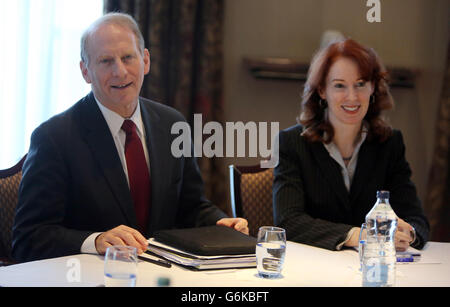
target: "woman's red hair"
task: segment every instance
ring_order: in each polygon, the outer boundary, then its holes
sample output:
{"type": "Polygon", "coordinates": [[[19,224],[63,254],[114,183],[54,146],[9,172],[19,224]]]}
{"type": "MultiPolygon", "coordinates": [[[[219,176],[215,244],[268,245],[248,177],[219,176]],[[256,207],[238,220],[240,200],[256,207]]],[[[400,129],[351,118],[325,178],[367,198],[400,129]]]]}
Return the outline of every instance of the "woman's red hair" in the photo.
{"type": "Polygon", "coordinates": [[[298,120],[304,127],[303,135],[310,141],[319,141],[327,143],[331,142],[334,135],[334,129],[325,116],[326,110],[320,102],[319,89],[325,88],[325,83],[329,70],[332,65],[338,58],[343,57],[351,59],[357,63],[362,79],[374,84],[374,91],[372,101],[364,118],[369,124],[368,138],[373,138],[377,139],[381,142],[387,139],[392,133],[392,129],[388,123],[382,118],[382,111],[391,109],[395,106],[387,84],[387,72],[378,56],[373,49],[364,47],[352,39],[346,39],[331,44],[317,52],[313,58],[309,70],[307,80],[305,84],[301,103],[302,109],[300,116],[298,120]],[[326,132],[326,140],[323,133],[326,132]]]}

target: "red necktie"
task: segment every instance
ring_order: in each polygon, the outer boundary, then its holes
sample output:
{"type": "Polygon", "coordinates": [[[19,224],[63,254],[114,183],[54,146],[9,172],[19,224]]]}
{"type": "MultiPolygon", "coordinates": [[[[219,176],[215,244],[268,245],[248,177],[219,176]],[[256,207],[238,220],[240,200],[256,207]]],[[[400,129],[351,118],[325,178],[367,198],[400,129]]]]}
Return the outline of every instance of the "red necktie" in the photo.
{"type": "Polygon", "coordinates": [[[125,153],[131,194],[134,204],[139,230],[144,236],[147,228],[149,208],[151,204],[151,187],[149,170],[146,161],[142,144],[140,139],[136,131],[136,127],[132,120],[125,120],[121,128],[126,132],[125,153]]]}

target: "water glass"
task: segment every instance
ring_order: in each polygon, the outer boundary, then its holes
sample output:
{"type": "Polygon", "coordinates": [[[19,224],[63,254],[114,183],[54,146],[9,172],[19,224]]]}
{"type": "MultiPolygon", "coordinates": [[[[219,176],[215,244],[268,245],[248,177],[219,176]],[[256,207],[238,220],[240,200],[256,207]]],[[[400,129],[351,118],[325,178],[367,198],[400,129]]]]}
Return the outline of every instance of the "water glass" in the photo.
{"type": "Polygon", "coordinates": [[[360,271],[362,271],[363,259],[364,251],[366,246],[367,228],[366,223],[362,223],[360,230],[358,244],[358,248],[360,264],[360,271]]]}
{"type": "Polygon", "coordinates": [[[281,228],[269,226],[264,226],[259,228],[256,248],[257,268],[259,276],[265,278],[280,278],[283,267],[286,249],[286,237],[285,230],[281,228]]]}
{"type": "Polygon", "coordinates": [[[125,246],[112,246],[107,249],[104,260],[104,279],[106,287],[135,287],[137,274],[137,250],[135,247],[125,246]]]}

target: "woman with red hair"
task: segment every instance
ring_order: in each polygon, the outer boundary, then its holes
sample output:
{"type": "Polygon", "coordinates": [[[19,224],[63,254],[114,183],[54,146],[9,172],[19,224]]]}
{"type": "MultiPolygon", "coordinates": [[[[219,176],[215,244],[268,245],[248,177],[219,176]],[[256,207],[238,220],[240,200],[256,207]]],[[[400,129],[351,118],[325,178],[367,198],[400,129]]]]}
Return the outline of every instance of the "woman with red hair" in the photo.
{"type": "Polygon", "coordinates": [[[409,245],[419,248],[423,247],[428,237],[429,227],[414,185],[410,179],[411,171],[405,156],[405,148],[401,132],[391,128],[384,118],[383,111],[391,109],[394,105],[387,83],[387,72],[376,53],[353,40],[347,39],[331,44],[319,51],[312,60],[304,90],[299,124],[279,133],[279,162],[274,172],[273,198],[275,224],[286,229],[288,240],[337,251],[344,246],[358,246],[359,227],[376,201],[376,191],[381,190],[390,190],[390,203],[399,219],[396,235],[396,250],[406,250],[409,245]]]}

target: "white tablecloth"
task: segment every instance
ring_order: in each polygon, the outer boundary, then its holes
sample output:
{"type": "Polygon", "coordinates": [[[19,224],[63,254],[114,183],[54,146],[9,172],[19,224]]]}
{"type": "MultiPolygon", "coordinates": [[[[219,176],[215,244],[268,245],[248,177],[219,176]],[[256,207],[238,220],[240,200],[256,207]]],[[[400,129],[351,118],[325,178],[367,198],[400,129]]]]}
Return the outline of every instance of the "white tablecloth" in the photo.
{"type": "MultiPolygon", "coordinates": [[[[252,269],[221,270],[215,271],[193,272],[175,265],[170,268],[165,268],[147,262],[139,261],[138,268],[137,286],[156,286],[156,280],[160,277],[169,277],[172,286],[183,287],[268,287],[287,286],[291,287],[314,286],[361,286],[361,274],[359,270],[359,260],[357,252],[353,250],[330,251],[288,241],[285,263],[281,279],[263,279],[257,276],[256,268],[252,269]]],[[[80,254],[71,256],[31,262],[4,267],[0,267],[0,286],[97,286],[103,284],[103,256],[80,254]]],[[[429,242],[421,252],[423,257],[419,263],[397,264],[397,286],[450,286],[450,243],[429,242]]]]}

